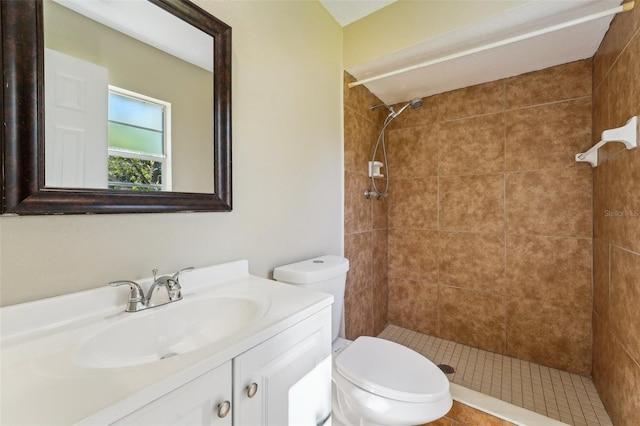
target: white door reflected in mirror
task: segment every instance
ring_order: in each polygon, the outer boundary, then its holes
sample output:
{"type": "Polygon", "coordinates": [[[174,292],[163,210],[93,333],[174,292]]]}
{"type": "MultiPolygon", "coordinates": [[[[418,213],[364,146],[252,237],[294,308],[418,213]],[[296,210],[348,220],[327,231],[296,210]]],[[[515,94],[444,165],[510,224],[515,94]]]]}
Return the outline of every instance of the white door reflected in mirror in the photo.
{"type": "Polygon", "coordinates": [[[108,78],[108,69],[50,49],[45,49],[45,108],[47,113],[45,119],[45,182],[49,187],[107,188],[107,164],[106,160],[107,144],[108,78]]]}

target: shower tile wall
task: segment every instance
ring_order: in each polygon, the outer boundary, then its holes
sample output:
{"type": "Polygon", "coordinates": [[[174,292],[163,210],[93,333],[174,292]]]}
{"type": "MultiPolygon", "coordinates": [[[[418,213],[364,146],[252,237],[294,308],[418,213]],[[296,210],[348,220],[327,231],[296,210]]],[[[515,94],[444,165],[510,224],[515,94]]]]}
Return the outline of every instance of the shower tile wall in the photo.
{"type": "MultiPolygon", "coordinates": [[[[593,378],[607,411],[616,425],[640,425],[640,149],[626,151],[622,144],[609,144],[599,151],[600,165],[594,169],[594,237],[593,378]]],[[[623,126],[631,116],[640,115],[640,8],[636,7],[632,12],[618,15],[613,21],[594,59],[593,86],[593,143],[597,142],[603,130],[623,126]]]]}
{"type": "MultiPolygon", "coordinates": [[[[388,133],[391,180],[388,202],[388,322],[427,334],[581,374],[591,373],[592,171],[588,164],[574,162],[574,155],[591,147],[591,60],[585,60],[425,98],[422,109],[405,111],[391,126],[388,133]]],[[[375,140],[376,132],[367,127],[367,137],[375,140]]]]}
{"type": "Polygon", "coordinates": [[[345,255],[350,261],[345,298],[345,319],[346,337],[352,339],[362,335],[378,335],[387,323],[387,201],[377,202],[365,199],[363,191],[371,186],[367,174],[367,166],[384,114],[381,109],[371,111],[370,106],[382,102],[362,86],[352,89],[347,89],[347,84],[355,80],[348,74],[344,72],[344,134],[345,190],[345,255]]]}

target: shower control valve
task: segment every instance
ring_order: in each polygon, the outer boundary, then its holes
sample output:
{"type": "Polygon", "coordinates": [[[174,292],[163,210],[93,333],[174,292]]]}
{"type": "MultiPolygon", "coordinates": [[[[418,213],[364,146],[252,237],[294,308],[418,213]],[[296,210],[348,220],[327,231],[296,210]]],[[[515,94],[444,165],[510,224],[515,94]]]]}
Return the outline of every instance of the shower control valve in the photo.
{"type": "Polygon", "coordinates": [[[365,189],[364,194],[365,198],[368,199],[372,199],[370,198],[375,197],[379,200],[387,197],[387,194],[383,194],[376,191],[373,191],[369,189],[365,189]]]}

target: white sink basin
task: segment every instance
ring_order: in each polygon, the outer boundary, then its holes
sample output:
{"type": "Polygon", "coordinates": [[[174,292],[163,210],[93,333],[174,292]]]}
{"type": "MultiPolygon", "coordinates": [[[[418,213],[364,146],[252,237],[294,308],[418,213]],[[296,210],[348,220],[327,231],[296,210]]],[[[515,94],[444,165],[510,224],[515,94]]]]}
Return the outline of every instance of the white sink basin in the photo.
{"type": "Polygon", "coordinates": [[[263,316],[267,309],[268,303],[264,300],[239,297],[211,297],[205,299],[183,300],[140,312],[128,313],[126,317],[110,325],[94,334],[80,344],[74,354],[75,363],[88,368],[111,368],[126,367],[154,362],[196,350],[229,336],[263,316]]]}

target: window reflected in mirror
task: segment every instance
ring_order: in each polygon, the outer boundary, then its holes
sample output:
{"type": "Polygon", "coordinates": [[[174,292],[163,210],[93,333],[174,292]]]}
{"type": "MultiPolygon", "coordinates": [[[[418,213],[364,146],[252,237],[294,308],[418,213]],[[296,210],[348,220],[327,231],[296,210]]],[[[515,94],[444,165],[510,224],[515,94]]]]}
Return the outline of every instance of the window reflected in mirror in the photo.
{"type": "Polygon", "coordinates": [[[167,102],[111,86],[109,90],[108,121],[108,188],[141,191],[171,191],[171,104],[167,102]]]}

